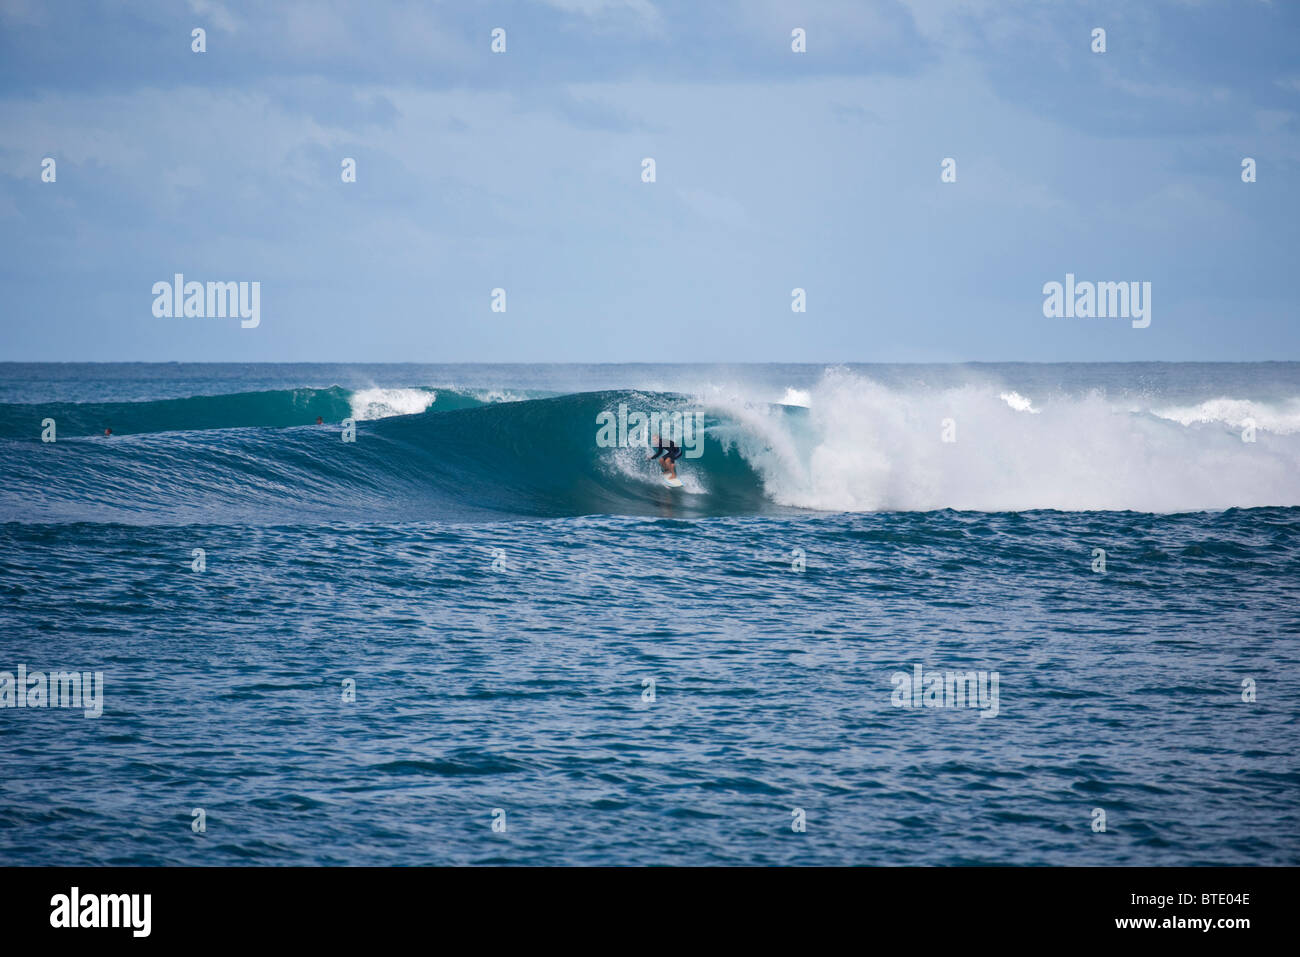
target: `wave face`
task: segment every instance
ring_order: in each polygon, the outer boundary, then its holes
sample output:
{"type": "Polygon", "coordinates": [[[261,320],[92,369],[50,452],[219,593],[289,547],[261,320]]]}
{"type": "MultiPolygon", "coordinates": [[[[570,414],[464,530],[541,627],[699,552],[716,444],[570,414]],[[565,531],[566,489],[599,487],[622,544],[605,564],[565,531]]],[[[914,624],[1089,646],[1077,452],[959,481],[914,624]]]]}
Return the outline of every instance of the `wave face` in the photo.
{"type": "Polygon", "coordinates": [[[1188,404],[1108,398],[1101,390],[1078,394],[1028,394],[977,381],[941,387],[887,385],[856,373],[832,370],[810,387],[752,394],[718,387],[686,394],[615,389],[539,398],[435,389],[296,389],[137,402],[0,406],[5,459],[0,520],[190,523],[404,520],[462,520],[602,514],[690,516],[755,514],[793,509],[842,512],[960,510],[996,512],[1038,509],[1171,512],[1300,505],[1300,441],[1295,400],[1218,399],[1188,404]],[[702,455],[678,463],[684,488],[666,490],[644,448],[600,448],[597,417],[622,405],[632,410],[697,412],[703,423],[702,455]],[[59,423],[56,443],[39,442],[39,422],[48,415],[59,423]],[[356,442],[341,442],[339,421],[356,419],[356,442]],[[100,435],[105,421],[112,422],[113,438],[100,435]]]}
{"type": "MultiPolygon", "coordinates": [[[[745,514],[768,507],[759,478],[739,453],[709,436],[704,441],[705,478],[682,469],[688,485],[678,493],[663,487],[645,448],[597,448],[597,414],[622,402],[647,408],[652,397],[630,392],[608,392],[499,403],[482,402],[443,412],[435,402],[427,412],[357,422],[355,442],[344,442],[338,425],[287,428],[244,428],[60,440],[47,445],[34,440],[10,443],[9,479],[0,495],[0,518],[33,521],[293,522],[301,518],[320,520],[469,519],[590,514],[745,514]]],[[[657,397],[655,407],[690,405],[680,397],[657,397]]]]}
{"type": "Polygon", "coordinates": [[[371,388],[354,391],[334,386],[326,388],[299,388],[140,401],[24,403],[0,403],[0,438],[27,438],[39,434],[44,418],[54,419],[59,437],[101,435],[109,428],[117,436],[174,431],[195,431],[249,427],[280,428],[312,424],[318,416],[326,422],[339,422],[347,418],[366,420],[425,411],[436,407],[439,411],[480,406],[490,399],[455,390],[371,388]]]}

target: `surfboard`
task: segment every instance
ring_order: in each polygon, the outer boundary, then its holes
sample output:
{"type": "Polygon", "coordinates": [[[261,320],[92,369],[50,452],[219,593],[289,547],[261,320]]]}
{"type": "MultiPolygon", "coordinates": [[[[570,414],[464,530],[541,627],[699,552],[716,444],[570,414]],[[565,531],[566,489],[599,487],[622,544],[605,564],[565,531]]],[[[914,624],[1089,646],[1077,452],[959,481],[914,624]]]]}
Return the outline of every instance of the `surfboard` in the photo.
{"type": "Polygon", "coordinates": [[[663,481],[665,485],[671,488],[677,488],[682,487],[683,483],[679,478],[675,478],[664,476],[663,481]]]}

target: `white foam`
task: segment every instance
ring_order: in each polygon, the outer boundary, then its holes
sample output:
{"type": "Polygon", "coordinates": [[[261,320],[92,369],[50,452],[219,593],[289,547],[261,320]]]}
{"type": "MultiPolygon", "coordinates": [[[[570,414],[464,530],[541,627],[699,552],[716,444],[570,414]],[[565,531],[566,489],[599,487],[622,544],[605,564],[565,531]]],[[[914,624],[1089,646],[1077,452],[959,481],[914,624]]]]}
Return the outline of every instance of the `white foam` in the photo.
{"type": "Polygon", "coordinates": [[[1185,425],[1197,423],[1208,424],[1222,424],[1238,431],[1246,427],[1248,422],[1253,422],[1258,430],[1282,434],[1294,434],[1300,431],[1300,400],[1285,401],[1277,404],[1271,404],[1227,397],[1220,397],[1189,406],[1171,406],[1152,410],[1154,415],[1185,425]]]}
{"type": "Polygon", "coordinates": [[[526,397],[506,390],[498,389],[490,389],[488,390],[480,390],[469,393],[476,399],[483,402],[495,404],[500,403],[524,401],[526,397]]]}
{"type": "Polygon", "coordinates": [[[359,421],[372,420],[401,415],[415,414],[426,411],[437,400],[437,393],[429,390],[403,388],[393,389],[371,388],[355,392],[350,400],[352,417],[359,421]]]}
{"type": "MultiPolygon", "coordinates": [[[[659,463],[649,458],[650,449],[645,446],[627,446],[609,449],[604,461],[612,464],[614,471],[626,478],[647,486],[663,487],[663,473],[659,463]]],[[[684,460],[680,460],[677,474],[682,483],[682,491],[688,494],[703,494],[708,491],[701,481],[698,471],[680,467],[684,460]]]]}
{"type": "Polygon", "coordinates": [[[1243,442],[1238,431],[1198,426],[1203,421],[1232,422],[1240,409],[1211,408],[1182,418],[1124,404],[1096,393],[1080,398],[1055,398],[1036,409],[1023,397],[992,384],[945,389],[894,390],[846,370],[832,370],[812,389],[807,413],[712,395],[705,399],[737,427],[721,430],[759,474],[770,497],[780,504],[831,511],[962,509],[993,511],[1036,509],[1088,510],[1107,509],[1165,512],[1273,505],[1300,505],[1300,439],[1287,412],[1270,417],[1269,409],[1249,402],[1261,429],[1256,442],[1243,442]],[[956,442],[941,441],[946,419],[955,422],[956,442]]]}
{"type": "Polygon", "coordinates": [[[1031,401],[1015,391],[1001,393],[1000,397],[1013,410],[1035,414],[1039,414],[1039,410],[1033,408],[1031,401]]]}

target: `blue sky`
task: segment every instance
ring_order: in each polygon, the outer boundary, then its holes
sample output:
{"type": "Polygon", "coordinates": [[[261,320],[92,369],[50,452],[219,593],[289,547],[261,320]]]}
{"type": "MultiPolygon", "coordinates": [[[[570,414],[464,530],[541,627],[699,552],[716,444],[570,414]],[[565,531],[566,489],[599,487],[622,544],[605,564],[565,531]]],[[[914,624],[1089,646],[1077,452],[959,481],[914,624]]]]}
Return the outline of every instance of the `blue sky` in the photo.
{"type": "Polygon", "coordinates": [[[55,3],[0,0],[0,360],[463,361],[1023,361],[1300,359],[1296,255],[1300,161],[1300,4],[1285,2],[1026,2],[539,0],[509,2],[55,3]],[[261,326],[243,330],[237,320],[154,318],[152,285],[179,272],[193,280],[261,282],[261,326]],[[1042,286],[1069,273],[1082,280],[1151,282],[1152,325],[1142,330],[1120,320],[1044,318],[1042,286]],[[356,158],[357,183],[340,182],[342,157],[356,158]],[[790,311],[792,288],[807,290],[807,313],[790,311]],[[939,182],[944,157],[957,160],[957,182],[939,182]],[[1257,160],[1258,182],[1241,182],[1242,158],[1257,160]],[[191,52],[192,28],[207,30],[207,53],[191,52]],[[492,28],[506,29],[507,52],[490,52],[492,28]],[[791,52],[793,28],[807,30],[807,53],[791,52]],[[42,158],[56,159],[57,182],[41,182],[42,158]],[[641,182],[642,158],[655,158],[657,182],[641,182]],[[1106,29],[1107,52],[1091,51],[1093,28],[1106,29]],[[506,289],[507,312],[489,309],[495,287],[506,289]]]}

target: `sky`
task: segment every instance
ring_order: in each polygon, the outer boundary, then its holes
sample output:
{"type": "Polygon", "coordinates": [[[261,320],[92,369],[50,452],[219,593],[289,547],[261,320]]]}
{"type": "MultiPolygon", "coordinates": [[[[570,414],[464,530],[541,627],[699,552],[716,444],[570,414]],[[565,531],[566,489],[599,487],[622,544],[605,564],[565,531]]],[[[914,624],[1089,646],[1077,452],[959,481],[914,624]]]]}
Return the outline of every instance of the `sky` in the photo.
{"type": "Polygon", "coordinates": [[[511,2],[79,2],[0,0],[0,361],[848,362],[1300,360],[1297,270],[1300,157],[1300,3],[999,0],[515,0],[511,2]],[[1151,322],[1044,316],[1045,283],[1077,281],[1150,283],[1151,322]],[[259,282],[261,322],[253,329],[232,318],[156,318],[154,283],[259,282]],[[1242,182],[1243,159],[1255,160],[1256,182],[1242,182]],[[193,52],[193,29],[205,30],[206,52],[193,52]],[[356,182],[343,182],[343,159],[355,160],[356,182]],[[956,181],[942,181],[944,159],[955,160],[956,181]],[[493,52],[493,30],[505,30],[505,52],[493,52]],[[803,289],[806,312],[793,311],[793,289],[803,289]],[[806,52],[793,51],[793,30],[804,30],[806,52]],[[654,182],[643,181],[643,159],[654,159],[654,182]],[[505,311],[493,311],[494,289],[505,290],[505,311]]]}

